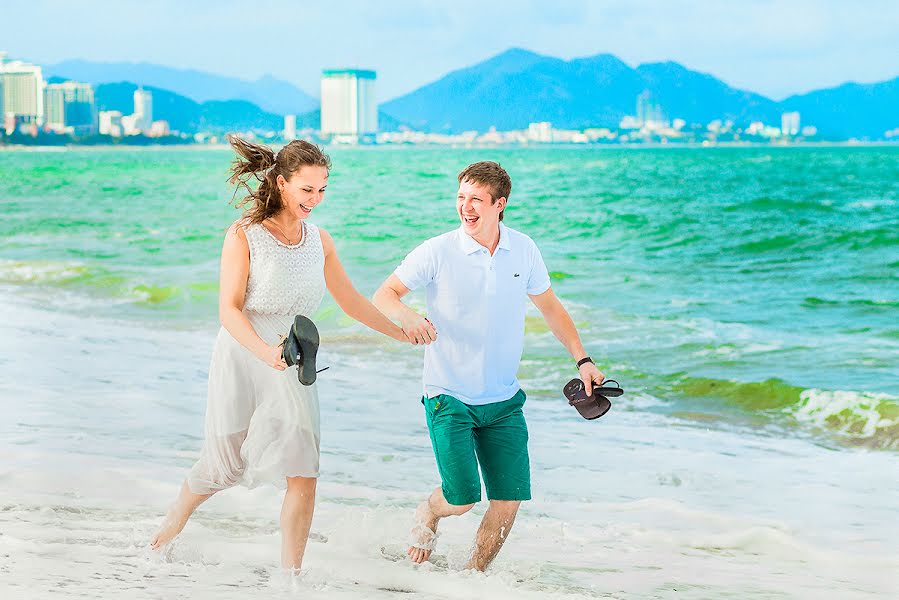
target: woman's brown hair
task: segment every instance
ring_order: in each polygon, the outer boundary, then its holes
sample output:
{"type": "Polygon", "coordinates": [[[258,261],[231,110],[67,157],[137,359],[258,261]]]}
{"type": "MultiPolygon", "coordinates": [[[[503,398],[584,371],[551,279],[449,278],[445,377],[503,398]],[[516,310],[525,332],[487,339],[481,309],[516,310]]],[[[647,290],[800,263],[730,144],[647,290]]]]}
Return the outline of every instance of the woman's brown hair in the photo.
{"type": "Polygon", "coordinates": [[[248,224],[260,223],[278,213],[284,206],[277,183],[278,174],[288,179],[304,166],[322,166],[329,170],[331,166],[330,158],[316,145],[303,140],[293,140],[276,153],[270,148],[264,145],[251,143],[236,136],[230,136],[229,141],[238,156],[232,163],[228,182],[237,185],[232,202],[238,209],[250,205],[245,211],[242,220],[248,224]],[[238,192],[242,187],[248,194],[241,199],[235,200],[238,192]],[[249,183],[253,177],[260,183],[255,190],[249,183]]]}

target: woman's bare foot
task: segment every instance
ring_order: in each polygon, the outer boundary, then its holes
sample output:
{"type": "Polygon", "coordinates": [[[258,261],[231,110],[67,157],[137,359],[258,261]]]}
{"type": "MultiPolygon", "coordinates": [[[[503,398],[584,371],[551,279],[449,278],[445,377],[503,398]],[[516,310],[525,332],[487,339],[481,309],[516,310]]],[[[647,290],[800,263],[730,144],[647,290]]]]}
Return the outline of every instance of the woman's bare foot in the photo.
{"type": "Polygon", "coordinates": [[[182,486],[179,496],[169,510],[150,542],[152,549],[157,550],[170,542],[182,531],[193,512],[202,503],[212,495],[199,495],[191,492],[186,480],[182,486]]]}
{"type": "Polygon", "coordinates": [[[415,512],[415,524],[410,532],[412,537],[412,543],[406,552],[414,563],[420,564],[428,560],[431,554],[435,548],[438,535],[436,531],[439,519],[430,508],[430,501],[428,499],[418,506],[415,512]]]}

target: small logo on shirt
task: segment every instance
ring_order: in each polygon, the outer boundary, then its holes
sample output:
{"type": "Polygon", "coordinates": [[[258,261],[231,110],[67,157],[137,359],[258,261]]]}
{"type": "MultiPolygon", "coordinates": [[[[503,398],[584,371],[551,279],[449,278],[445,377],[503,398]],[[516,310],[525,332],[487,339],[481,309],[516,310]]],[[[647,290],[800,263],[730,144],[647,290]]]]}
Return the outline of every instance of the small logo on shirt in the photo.
{"type": "Polygon", "coordinates": [[[520,276],[520,274],[519,273],[515,273],[514,276],[516,278],[520,276]]]}

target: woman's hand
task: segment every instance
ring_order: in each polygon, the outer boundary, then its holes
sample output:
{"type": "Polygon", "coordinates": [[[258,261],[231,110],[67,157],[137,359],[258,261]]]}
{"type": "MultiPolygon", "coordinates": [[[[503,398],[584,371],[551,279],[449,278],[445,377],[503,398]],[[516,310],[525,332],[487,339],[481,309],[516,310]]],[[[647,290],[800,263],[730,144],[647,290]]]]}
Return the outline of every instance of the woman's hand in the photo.
{"type": "Polygon", "coordinates": [[[282,371],[286,369],[287,365],[284,361],[282,355],[282,345],[277,345],[275,346],[267,346],[258,356],[258,358],[271,367],[277,370],[282,371]]]}
{"type": "Polygon", "coordinates": [[[401,324],[402,328],[409,340],[414,345],[429,344],[437,340],[437,331],[433,324],[426,318],[411,310],[408,310],[403,317],[401,324]]]}

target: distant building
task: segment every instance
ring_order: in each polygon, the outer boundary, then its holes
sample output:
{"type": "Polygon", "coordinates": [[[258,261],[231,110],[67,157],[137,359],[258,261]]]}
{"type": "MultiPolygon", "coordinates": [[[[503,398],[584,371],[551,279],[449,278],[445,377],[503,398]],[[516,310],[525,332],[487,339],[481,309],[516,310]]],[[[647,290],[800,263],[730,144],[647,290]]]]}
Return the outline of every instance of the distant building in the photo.
{"type": "Polygon", "coordinates": [[[44,124],[47,129],[61,133],[65,130],[65,96],[60,84],[49,84],[45,90],[44,105],[44,124]]]}
{"type": "Polygon", "coordinates": [[[17,123],[34,124],[39,126],[43,123],[44,107],[44,82],[41,67],[16,61],[6,62],[4,57],[0,74],[3,81],[3,107],[4,115],[11,114],[17,123]]]}
{"type": "Polygon", "coordinates": [[[553,132],[551,122],[536,122],[529,124],[528,133],[528,140],[531,141],[543,143],[548,143],[553,141],[553,132]]]}
{"type": "Polygon", "coordinates": [[[754,121],[746,128],[745,133],[748,135],[770,138],[777,138],[782,134],[781,130],[776,127],[767,125],[760,121],[754,121]]]}
{"type": "Polygon", "coordinates": [[[283,136],[285,140],[290,141],[296,139],[296,115],[285,115],[284,119],[284,123],[283,136]]]}
{"type": "Polygon", "coordinates": [[[164,137],[170,135],[170,129],[169,122],[165,120],[157,120],[152,123],[149,129],[146,133],[149,137],[164,137]]]}
{"type": "Polygon", "coordinates": [[[151,92],[139,87],[134,93],[133,97],[134,103],[134,111],[133,115],[134,119],[133,127],[139,132],[144,131],[149,131],[153,122],[153,109],[152,96],[151,92]]]}
{"type": "Polygon", "coordinates": [[[650,90],[645,90],[636,98],[636,120],[640,127],[651,130],[666,128],[668,124],[661,106],[654,98],[650,90]]]}
{"type": "MultiPolygon", "coordinates": [[[[3,76],[4,66],[6,59],[7,53],[4,51],[0,51],[0,124],[2,124],[4,120],[5,115],[4,104],[4,80],[3,76]]],[[[3,128],[5,131],[5,124],[3,128]]]]}
{"type": "Polygon", "coordinates": [[[781,121],[781,131],[784,136],[794,136],[799,134],[800,130],[800,112],[787,112],[782,114],[781,121]]]}
{"type": "Polygon", "coordinates": [[[376,72],[369,70],[341,69],[323,70],[321,81],[321,133],[323,137],[342,137],[350,140],[375,135],[378,130],[378,116],[375,89],[376,72]]]}
{"type": "Polygon", "coordinates": [[[49,129],[58,133],[93,134],[97,132],[97,116],[93,87],[88,83],[69,82],[47,85],[45,93],[45,126],[49,129]]]}
{"type": "Polygon", "coordinates": [[[635,117],[631,115],[625,115],[621,120],[619,124],[619,128],[625,130],[635,129],[639,129],[642,127],[642,123],[635,117]]]}
{"type": "Polygon", "coordinates": [[[123,117],[122,113],[118,111],[100,111],[99,116],[99,133],[102,135],[109,135],[113,137],[121,137],[124,133],[122,121],[123,117]]]}

